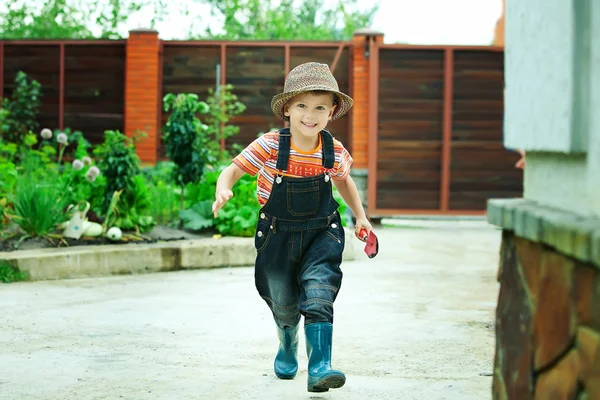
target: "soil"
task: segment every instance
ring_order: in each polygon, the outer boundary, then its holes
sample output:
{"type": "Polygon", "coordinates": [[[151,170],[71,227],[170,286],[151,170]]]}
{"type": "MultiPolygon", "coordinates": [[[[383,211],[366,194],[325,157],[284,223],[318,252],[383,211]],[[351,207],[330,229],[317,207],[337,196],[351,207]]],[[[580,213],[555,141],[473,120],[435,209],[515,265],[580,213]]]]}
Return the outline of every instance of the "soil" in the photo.
{"type": "Polygon", "coordinates": [[[136,235],[132,232],[124,232],[122,241],[113,241],[105,237],[85,237],[80,239],[60,238],[27,238],[21,241],[22,234],[12,231],[9,238],[3,238],[0,242],[0,252],[6,252],[20,250],[28,250],[46,248],[54,248],[97,245],[114,245],[132,243],[152,243],[160,241],[169,241],[187,239],[191,239],[208,238],[213,236],[214,232],[208,232],[196,233],[181,229],[178,229],[166,226],[156,226],[149,232],[140,235],[136,235]]]}

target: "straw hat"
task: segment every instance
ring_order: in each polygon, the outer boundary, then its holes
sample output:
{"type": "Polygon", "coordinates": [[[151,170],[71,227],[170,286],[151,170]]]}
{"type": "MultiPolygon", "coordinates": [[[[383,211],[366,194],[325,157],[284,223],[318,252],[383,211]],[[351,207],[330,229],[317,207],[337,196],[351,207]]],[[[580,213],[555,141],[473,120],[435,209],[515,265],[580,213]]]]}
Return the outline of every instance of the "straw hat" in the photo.
{"type": "Polygon", "coordinates": [[[328,91],[334,93],[335,97],[335,103],[337,106],[331,119],[334,120],[346,114],[353,105],[353,99],[347,95],[339,91],[339,87],[337,82],[327,65],[315,62],[310,62],[299,65],[290,71],[286,79],[283,93],[278,94],[273,97],[271,106],[274,113],[280,119],[286,120],[283,110],[284,106],[290,99],[299,94],[316,90],[328,91]]]}

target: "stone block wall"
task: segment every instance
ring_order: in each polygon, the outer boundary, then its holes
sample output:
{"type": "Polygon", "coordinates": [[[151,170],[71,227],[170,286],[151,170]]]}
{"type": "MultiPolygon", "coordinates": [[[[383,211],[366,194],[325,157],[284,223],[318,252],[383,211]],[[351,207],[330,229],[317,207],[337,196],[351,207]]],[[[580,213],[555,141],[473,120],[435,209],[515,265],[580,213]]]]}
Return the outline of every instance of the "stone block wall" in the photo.
{"type": "MultiPolygon", "coordinates": [[[[490,222],[503,227],[503,234],[498,275],[500,289],[496,313],[496,347],[492,391],[494,400],[514,399],[519,400],[537,399],[552,400],[584,400],[600,399],[600,258],[597,253],[600,242],[600,221],[588,220],[579,224],[569,224],[566,213],[535,207],[530,202],[520,203],[509,201],[491,201],[487,208],[490,222]],[[531,214],[538,215],[537,221],[531,214]]],[[[573,215],[575,221],[580,219],[573,215]]]]}

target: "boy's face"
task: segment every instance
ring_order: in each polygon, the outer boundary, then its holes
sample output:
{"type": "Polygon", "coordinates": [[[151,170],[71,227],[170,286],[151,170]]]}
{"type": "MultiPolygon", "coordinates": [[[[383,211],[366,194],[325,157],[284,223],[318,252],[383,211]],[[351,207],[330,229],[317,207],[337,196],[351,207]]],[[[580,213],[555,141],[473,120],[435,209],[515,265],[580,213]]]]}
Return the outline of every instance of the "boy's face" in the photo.
{"type": "Polygon", "coordinates": [[[293,134],[300,134],[309,137],[316,137],[322,129],[324,129],[332,116],[336,107],[333,103],[333,94],[328,93],[324,94],[303,93],[292,98],[284,107],[284,115],[290,118],[290,128],[293,134]]]}

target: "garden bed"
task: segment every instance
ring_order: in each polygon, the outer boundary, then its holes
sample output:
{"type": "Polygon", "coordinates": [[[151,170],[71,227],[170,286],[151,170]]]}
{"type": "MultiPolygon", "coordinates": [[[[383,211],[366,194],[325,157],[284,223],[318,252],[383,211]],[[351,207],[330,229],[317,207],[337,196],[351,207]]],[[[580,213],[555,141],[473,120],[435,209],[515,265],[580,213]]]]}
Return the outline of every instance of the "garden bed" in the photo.
{"type": "Polygon", "coordinates": [[[133,243],[154,243],[162,241],[170,241],[190,239],[212,238],[214,234],[210,232],[198,233],[194,233],[184,229],[178,229],[166,226],[156,226],[149,232],[142,235],[138,235],[134,238],[126,234],[122,240],[116,241],[111,240],[105,237],[91,237],[79,239],[61,238],[28,238],[23,240],[19,243],[21,237],[18,236],[0,241],[0,252],[5,252],[23,250],[30,250],[46,248],[62,248],[80,246],[90,246],[115,245],[133,243]]]}

